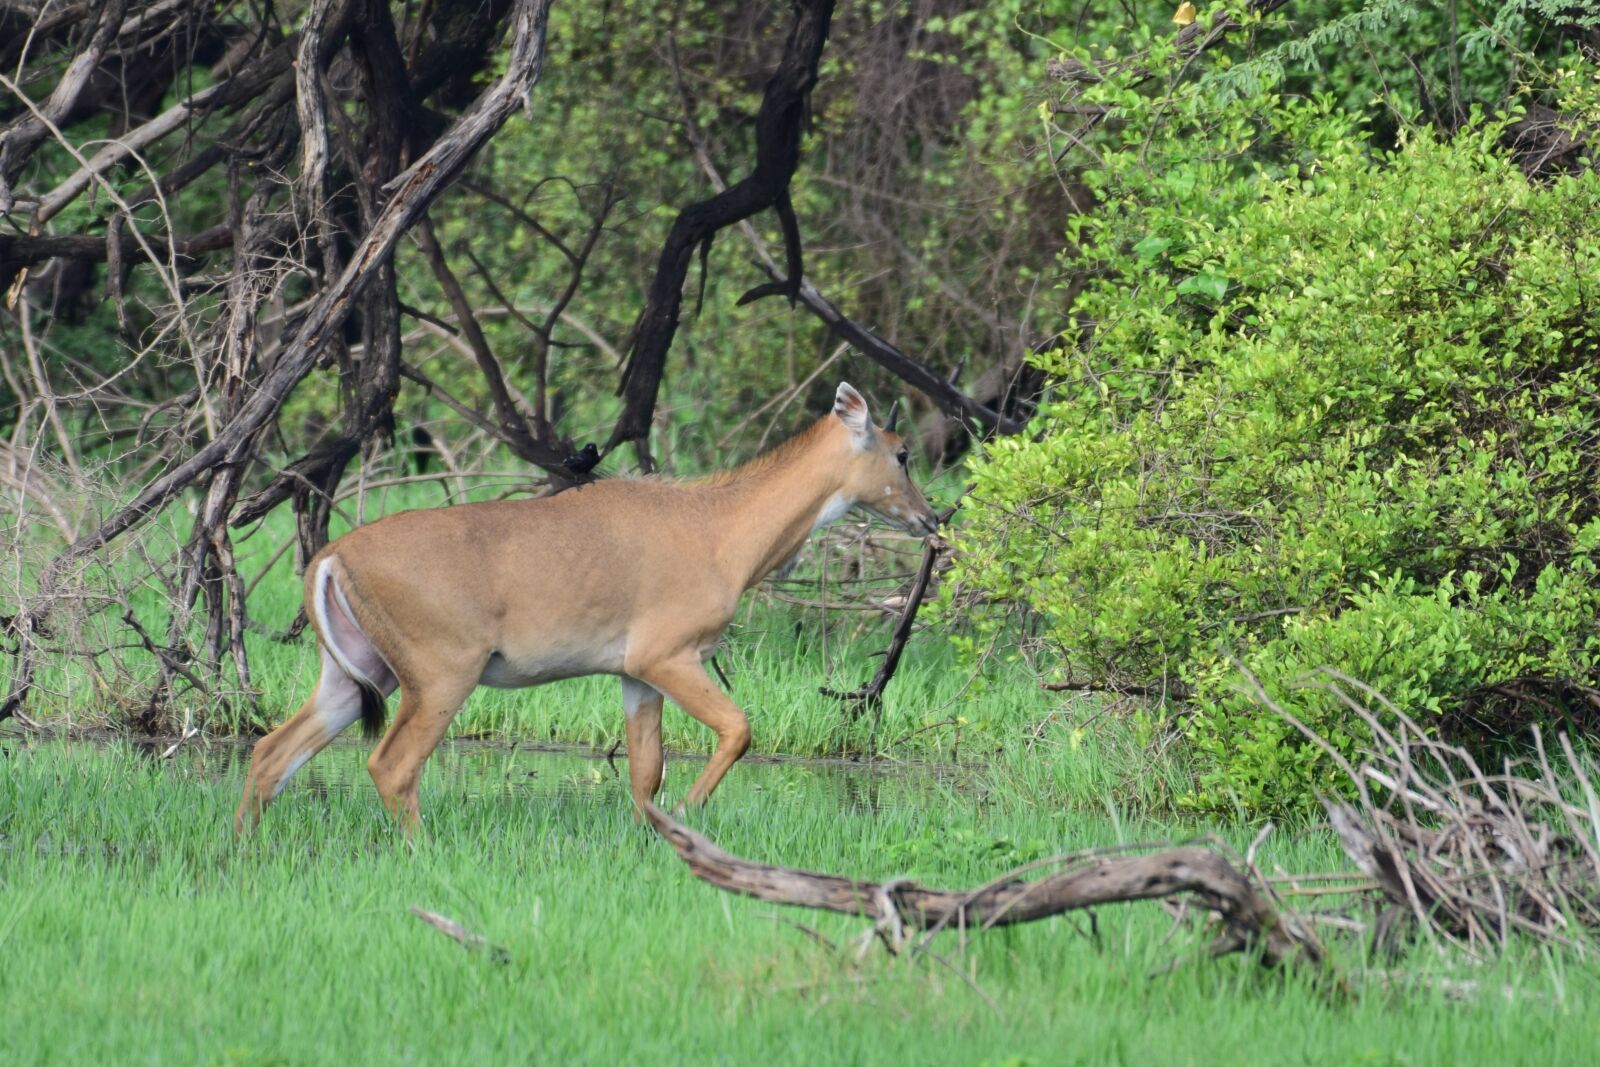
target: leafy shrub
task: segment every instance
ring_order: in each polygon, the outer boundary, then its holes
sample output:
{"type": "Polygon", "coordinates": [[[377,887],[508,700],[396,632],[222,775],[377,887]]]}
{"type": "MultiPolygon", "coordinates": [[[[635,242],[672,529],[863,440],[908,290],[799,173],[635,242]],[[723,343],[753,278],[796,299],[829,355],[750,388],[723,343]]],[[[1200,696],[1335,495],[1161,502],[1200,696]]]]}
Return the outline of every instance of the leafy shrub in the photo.
{"type": "Polygon", "coordinates": [[[1586,711],[1600,660],[1600,593],[1594,552],[1600,541],[1600,220],[1600,182],[1592,172],[1534,185],[1495,147],[1498,127],[1480,120],[1452,140],[1414,132],[1393,152],[1378,152],[1332,101],[1275,101],[1220,121],[1191,95],[1162,130],[1132,122],[1098,174],[1103,207],[1074,234],[1097,262],[1069,336],[1089,338],[1039,357],[1058,384],[1028,437],[993,442],[977,469],[957,574],[960,586],[1036,609],[1067,673],[1115,686],[1175,681],[1192,696],[1186,729],[1203,761],[1197,803],[1283,807],[1335,786],[1320,752],[1241,691],[1240,663],[1299,718],[1348,753],[1359,743],[1359,723],[1325,689],[1297,684],[1322,664],[1362,678],[1434,727],[1488,737],[1537,715],[1586,711]]]}

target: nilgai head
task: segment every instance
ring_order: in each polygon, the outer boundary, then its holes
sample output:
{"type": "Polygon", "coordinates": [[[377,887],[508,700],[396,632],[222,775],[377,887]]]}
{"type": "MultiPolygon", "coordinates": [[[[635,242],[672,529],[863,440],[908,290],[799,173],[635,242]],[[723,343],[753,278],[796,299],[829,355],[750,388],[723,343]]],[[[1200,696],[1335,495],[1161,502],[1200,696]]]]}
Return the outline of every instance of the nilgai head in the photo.
{"type": "Polygon", "coordinates": [[[894,430],[897,406],[893,407],[887,425],[880,427],[873,424],[865,398],[848,383],[841,383],[837,390],[834,414],[844,425],[855,454],[847,469],[846,482],[841,495],[858,507],[918,537],[936,533],[939,521],[920,489],[912,481],[908,470],[909,451],[902,438],[894,430]]]}

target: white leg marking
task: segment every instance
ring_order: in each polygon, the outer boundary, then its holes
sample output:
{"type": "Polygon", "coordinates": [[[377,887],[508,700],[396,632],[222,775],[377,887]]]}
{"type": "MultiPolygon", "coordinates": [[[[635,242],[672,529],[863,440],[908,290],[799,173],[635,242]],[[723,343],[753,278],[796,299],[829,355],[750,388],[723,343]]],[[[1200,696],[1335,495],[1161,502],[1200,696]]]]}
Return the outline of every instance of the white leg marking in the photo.
{"type": "Polygon", "coordinates": [[[357,684],[347,676],[330,651],[325,646],[322,650],[322,674],[314,700],[314,707],[321,722],[327,739],[331,740],[359,719],[361,712],[361,696],[357,684]]]}
{"type": "Polygon", "coordinates": [[[303,752],[298,754],[292,759],[275,786],[271,796],[275,798],[281,793],[295,773],[308,761],[313,753],[303,752]]]}
{"type": "Polygon", "coordinates": [[[311,710],[322,733],[321,739],[293,755],[273,788],[272,797],[276,797],[286,786],[289,780],[315,753],[358,719],[361,712],[361,689],[344,671],[331,651],[324,645],[321,649],[321,676],[311,702],[311,710]]]}
{"type": "Polygon", "coordinates": [[[622,686],[625,714],[630,719],[636,716],[644,704],[660,698],[660,694],[652,687],[631,677],[622,676],[622,686]]]}

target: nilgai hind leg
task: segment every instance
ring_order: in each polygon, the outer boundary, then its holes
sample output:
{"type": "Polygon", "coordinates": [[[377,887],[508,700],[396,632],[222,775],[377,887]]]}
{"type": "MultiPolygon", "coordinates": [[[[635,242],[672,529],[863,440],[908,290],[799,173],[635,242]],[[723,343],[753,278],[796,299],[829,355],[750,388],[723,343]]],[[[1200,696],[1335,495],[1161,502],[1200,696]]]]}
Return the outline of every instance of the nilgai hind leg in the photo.
{"type": "Polygon", "coordinates": [[[256,825],[265,809],[284,787],[291,776],[308,760],[362,716],[362,687],[346,674],[323,648],[320,680],[313,694],[293,717],[256,743],[240,807],[236,815],[236,830],[242,832],[256,825]]]}
{"type": "Polygon", "coordinates": [[[319,680],[315,691],[296,714],[257,743],[236,821],[236,830],[242,832],[256,825],[267,807],[301,766],[358,719],[364,718],[373,732],[382,726],[385,698],[396,688],[397,680],[386,661],[358,625],[343,593],[337,587],[331,558],[308,575],[306,604],[313,619],[321,659],[319,680]]]}
{"type": "Polygon", "coordinates": [[[393,723],[368,759],[368,768],[384,804],[401,822],[408,833],[419,828],[418,786],[423,766],[445,735],[451,722],[477,685],[482,667],[481,663],[469,672],[431,674],[428,681],[402,686],[400,704],[393,723]]]}
{"type": "Polygon", "coordinates": [[[669,698],[692,716],[711,728],[719,738],[706,766],[689,791],[683,802],[685,807],[697,806],[705,802],[731,767],[749,749],[751,730],[745,713],[711,681],[697,655],[686,655],[658,663],[633,673],[669,698]]]}

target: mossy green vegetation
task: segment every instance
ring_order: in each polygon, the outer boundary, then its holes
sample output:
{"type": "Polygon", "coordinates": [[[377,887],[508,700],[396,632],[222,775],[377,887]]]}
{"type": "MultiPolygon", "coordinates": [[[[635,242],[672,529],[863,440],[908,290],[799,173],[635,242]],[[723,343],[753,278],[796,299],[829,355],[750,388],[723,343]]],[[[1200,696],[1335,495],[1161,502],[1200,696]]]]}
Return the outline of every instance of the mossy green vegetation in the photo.
{"type": "Polygon", "coordinates": [[[1533,182],[1497,146],[1500,125],[1480,120],[1453,137],[1413,128],[1393,151],[1376,148],[1358,119],[1324,99],[1259,98],[1217,117],[1204,93],[1177,93],[1158,108],[1115,86],[1104,93],[1134,115],[1096,177],[1105,205],[1075,230],[1098,275],[1075,305],[1074,340],[1038,360],[1058,382],[1031,435],[995,441],[978,469],[957,571],[961,583],[1039,612],[1063,670],[1113,685],[1171,682],[1187,690],[1193,713],[1183,720],[1202,769],[1196,803],[1271,808],[1300,805],[1340,785],[1338,770],[1287,721],[1259,710],[1241,667],[1346,756],[1363,735],[1342,701],[1307,680],[1324,664],[1363,680],[1430,727],[1482,741],[1512,737],[1531,720],[1566,729],[1587,707],[1600,664],[1599,497],[1600,339],[1593,282],[1600,264],[1600,181],[1592,170],[1533,182]]]}
{"type": "MultiPolygon", "coordinates": [[[[771,906],[728,896],[694,879],[665,845],[633,823],[625,786],[600,761],[514,754],[489,746],[450,752],[423,777],[425,832],[414,844],[400,837],[371,794],[358,745],[334,747],[279,799],[256,836],[236,840],[228,826],[239,788],[237,750],[196,746],[163,763],[123,746],[28,744],[12,736],[0,742],[0,992],[9,1010],[0,1051],[3,1063],[397,1064],[458,1062],[1005,1063],[1164,1063],[1537,1064],[1587,1062],[1599,1041],[1594,970],[1522,951],[1482,967],[1420,951],[1409,963],[1422,978],[1453,976],[1484,992],[1469,1002],[1450,1001],[1436,986],[1367,984],[1343,998],[1305,975],[1266,973],[1248,958],[1204,959],[1204,936],[1178,931],[1154,904],[1100,910],[1097,941],[1069,921],[1051,921],[936,946],[946,960],[892,961],[874,951],[859,966],[778,920],[771,906]],[[447,915],[505,949],[506,962],[465,950],[408,914],[415,905],[447,915]]],[[[942,885],[978,884],[1014,863],[1064,850],[1199,831],[1130,815],[1119,820],[1042,799],[1000,775],[844,774],[817,766],[742,764],[695,823],[728,849],[757,859],[879,877],[903,875],[942,885]]],[[[1268,840],[1261,861],[1299,871],[1338,865],[1328,838],[1287,828],[1268,840]]],[[[863,924],[834,916],[786,912],[842,946],[863,924]]],[[[1224,824],[1213,827],[1241,846],[1252,829],[1224,824]]],[[[1360,953],[1341,952],[1342,965],[1360,971],[1360,953]]]]}

